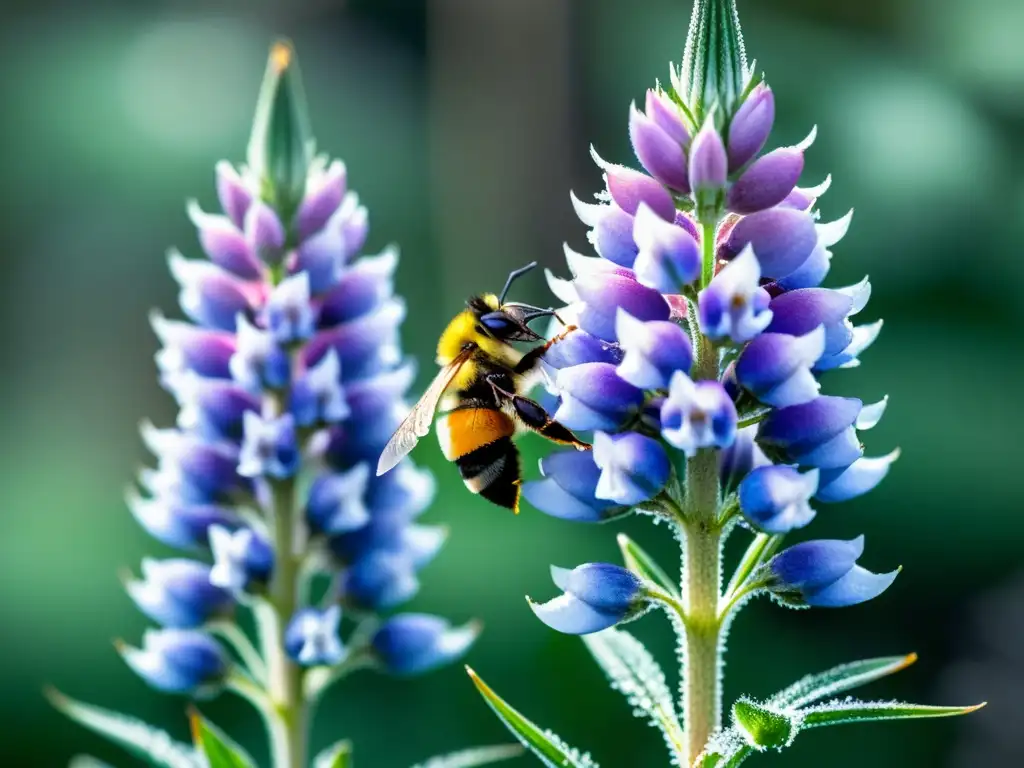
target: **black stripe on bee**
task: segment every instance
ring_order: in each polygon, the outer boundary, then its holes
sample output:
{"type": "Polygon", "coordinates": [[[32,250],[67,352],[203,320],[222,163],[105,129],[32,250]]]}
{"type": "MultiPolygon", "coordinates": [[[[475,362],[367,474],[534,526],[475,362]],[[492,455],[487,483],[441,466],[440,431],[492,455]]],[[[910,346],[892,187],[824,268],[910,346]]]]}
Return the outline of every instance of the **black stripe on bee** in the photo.
{"type": "Polygon", "coordinates": [[[504,437],[497,440],[458,458],[455,462],[469,490],[498,505],[518,512],[521,472],[518,451],[510,437],[504,437]]]}

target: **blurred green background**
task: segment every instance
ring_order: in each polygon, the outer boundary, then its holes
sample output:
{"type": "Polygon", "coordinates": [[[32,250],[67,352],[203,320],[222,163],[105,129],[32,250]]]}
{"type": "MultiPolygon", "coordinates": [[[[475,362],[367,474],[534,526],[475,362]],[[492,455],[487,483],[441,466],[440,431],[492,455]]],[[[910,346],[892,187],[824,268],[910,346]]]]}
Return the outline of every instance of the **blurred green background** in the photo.
{"type": "MultiPolygon", "coordinates": [[[[371,210],[371,250],[396,240],[404,249],[398,289],[408,297],[407,348],[428,365],[437,334],[470,291],[499,288],[510,268],[534,259],[563,273],[560,244],[587,245],[569,204],[570,188],[586,199],[601,183],[587,152],[591,141],[608,160],[630,163],[626,107],[681,57],[689,0],[518,0],[157,2],[43,0],[3,8],[0,90],[3,106],[2,313],[0,579],[0,766],[62,766],[79,750],[128,766],[131,761],[49,709],[39,693],[47,681],[76,696],[185,730],[184,702],[148,691],[112,652],[111,638],[137,639],[145,624],[117,583],[116,572],[159,550],[132,522],[121,492],[146,457],[135,430],[141,418],[171,424],[173,404],[155,383],[149,308],[173,312],[176,291],[162,256],[168,245],[199,253],[182,204],[190,196],[211,207],[215,160],[241,160],[268,44],[279,33],[296,42],[320,147],[348,162],[350,183],[371,210]]],[[[1011,699],[1024,683],[1024,589],[1018,576],[1024,533],[1020,403],[1024,212],[1024,6],[1019,0],[740,1],[748,49],[775,88],[779,116],[772,143],[794,143],[816,122],[820,137],[808,155],[807,184],[835,176],[821,207],[827,220],[856,207],[851,233],[835,251],[832,286],[871,276],[876,290],[864,319],[886,318],[886,329],[859,369],[830,376],[828,391],[892,399],[884,422],[868,436],[869,454],[905,450],[889,480],[867,498],[822,511],[811,532],[817,536],[868,535],[867,566],[905,568],[893,589],[871,604],[838,612],[786,612],[758,602],[739,619],[730,638],[726,696],[767,694],[799,675],[856,657],[918,651],[923,661],[871,693],[959,705],[990,698],[990,710],[966,720],[814,731],[765,766],[1011,766],[1024,764],[1024,710],[1011,699]]],[[[437,469],[441,493],[427,519],[452,526],[450,544],[426,573],[414,608],[485,621],[486,632],[468,660],[505,698],[609,767],[665,765],[659,739],[609,690],[578,639],[554,634],[533,618],[522,597],[553,595],[546,566],[615,558],[613,528],[573,526],[527,510],[515,519],[470,496],[429,440],[416,457],[437,469]]],[[[507,738],[457,665],[410,683],[357,674],[331,695],[316,720],[316,744],[352,736],[359,765],[401,768],[437,752],[507,738]]],[[[204,709],[262,756],[255,716],[227,696],[204,709]]],[[[620,526],[667,562],[675,557],[664,530],[637,519],[620,526]]],[[[673,657],[669,628],[657,614],[633,626],[668,665],[673,657]]],[[[520,284],[518,298],[546,303],[539,274],[520,284]]],[[[544,446],[524,439],[529,468],[544,446]]]]}

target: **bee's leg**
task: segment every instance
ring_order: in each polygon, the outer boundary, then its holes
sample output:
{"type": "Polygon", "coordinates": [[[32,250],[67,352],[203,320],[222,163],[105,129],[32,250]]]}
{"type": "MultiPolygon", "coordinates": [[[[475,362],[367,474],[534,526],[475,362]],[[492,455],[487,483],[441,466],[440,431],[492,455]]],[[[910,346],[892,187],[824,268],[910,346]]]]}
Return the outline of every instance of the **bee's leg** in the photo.
{"type": "Polygon", "coordinates": [[[587,450],[591,448],[589,444],[578,439],[571,430],[551,418],[543,407],[531,399],[503,389],[489,376],[488,380],[498,399],[510,402],[517,415],[524,425],[544,437],[557,443],[572,445],[579,450],[587,450]]]}
{"type": "Polygon", "coordinates": [[[514,368],[515,374],[524,374],[532,370],[550,347],[567,337],[567,336],[578,328],[574,325],[568,325],[558,334],[542,345],[528,351],[514,368]]]}

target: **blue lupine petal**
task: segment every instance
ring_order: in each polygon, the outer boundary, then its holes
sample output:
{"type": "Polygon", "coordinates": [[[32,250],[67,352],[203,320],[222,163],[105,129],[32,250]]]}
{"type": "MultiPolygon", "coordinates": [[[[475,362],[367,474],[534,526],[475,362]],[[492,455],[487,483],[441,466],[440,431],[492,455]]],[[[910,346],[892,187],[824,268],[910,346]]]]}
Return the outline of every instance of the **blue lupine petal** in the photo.
{"type": "Polygon", "coordinates": [[[602,522],[625,513],[629,510],[609,500],[596,498],[595,493],[601,472],[595,463],[592,451],[561,450],[553,452],[541,460],[540,467],[544,480],[528,482],[523,487],[523,494],[528,502],[543,512],[555,517],[582,522],[602,522]]]}
{"type": "Polygon", "coordinates": [[[254,289],[210,262],[188,260],[173,250],[168,257],[170,271],[181,287],[179,301],[184,312],[193,320],[200,325],[219,330],[234,331],[237,315],[251,312],[255,298],[254,289]]]}
{"type": "Polygon", "coordinates": [[[634,224],[633,235],[638,251],[633,267],[638,282],[664,293],[677,294],[700,276],[702,260],[699,246],[695,238],[683,228],[663,220],[643,203],[637,211],[634,224]]]}
{"type": "Polygon", "coordinates": [[[252,192],[232,165],[225,161],[219,161],[215,168],[217,194],[221,207],[237,228],[241,228],[243,224],[245,215],[254,197],[252,192]]]}
{"type": "Polygon", "coordinates": [[[802,597],[809,606],[835,608],[855,605],[877,597],[891,585],[898,574],[898,570],[883,574],[877,574],[855,565],[848,573],[830,584],[819,589],[807,591],[802,597]]]}
{"type": "Polygon", "coordinates": [[[398,554],[379,550],[368,553],[345,570],[342,575],[342,594],[357,607],[374,610],[387,609],[411,599],[419,591],[419,584],[413,564],[406,558],[398,554]]]}
{"type": "Polygon", "coordinates": [[[406,613],[391,617],[377,630],[371,641],[373,652],[386,671],[398,675],[410,675],[424,673],[463,656],[479,634],[480,626],[473,623],[460,627],[452,627],[445,619],[425,614],[406,613]]]}
{"type": "Polygon", "coordinates": [[[615,341],[615,322],[616,312],[620,308],[642,321],[664,321],[670,318],[670,308],[660,292],[639,283],[632,275],[615,272],[600,272],[587,274],[578,274],[573,284],[585,306],[580,313],[578,324],[585,331],[607,341],[615,341]]]}
{"type": "Polygon", "coordinates": [[[823,396],[806,403],[772,411],[759,426],[758,442],[786,449],[805,450],[819,446],[841,434],[855,423],[863,405],[859,399],[828,396],[823,396]]]}
{"type": "Polygon", "coordinates": [[[620,340],[620,347],[626,353],[616,370],[620,378],[641,389],[667,389],[672,374],[676,371],[690,372],[693,356],[691,342],[685,331],[676,323],[668,321],[653,321],[645,323],[634,318],[623,309],[619,309],[616,319],[616,334],[620,340]]]}
{"type": "Polygon", "coordinates": [[[861,457],[848,466],[822,470],[815,498],[825,502],[839,502],[848,500],[864,494],[874,489],[886,476],[892,463],[898,458],[900,451],[896,450],[885,456],[879,457],[861,457]]]}
{"type": "Polygon", "coordinates": [[[808,402],[817,396],[820,386],[811,371],[824,352],[826,340],[825,330],[822,325],[805,335],[797,337],[784,334],[764,333],[753,340],[744,348],[736,362],[735,370],[737,381],[764,403],[779,407],[784,407],[808,402]]]}
{"type": "Polygon", "coordinates": [[[566,593],[541,604],[530,601],[529,604],[535,615],[545,624],[556,631],[568,634],[582,635],[601,631],[617,624],[622,619],[616,615],[599,611],[570,594],[566,593]]]}
{"type": "Polygon", "coordinates": [[[161,625],[176,628],[197,628],[213,618],[229,615],[234,605],[234,601],[229,591],[210,583],[210,566],[192,560],[176,559],[160,561],[145,558],[142,563],[142,580],[131,580],[126,586],[129,595],[143,613],[161,625]]]}
{"type": "Polygon", "coordinates": [[[178,426],[186,430],[193,430],[213,440],[239,440],[243,432],[243,420],[245,412],[257,412],[261,406],[257,398],[232,382],[221,379],[203,378],[191,373],[164,376],[164,385],[174,396],[180,407],[178,426]]]}
{"type": "Polygon", "coordinates": [[[641,203],[646,203],[656,213],[667,221],[672,221],[675,216],[675,204],[670,193],[656,180],[636,170],[623,166],[608,163],[599,157],[592,147],[591,154],[597,165],[604,171],[606,187],[611,198],[619,208],[631,215],[635,215],[641,203]]]}
{"type": "Polygon", "coordinates": [[[309,277],[304,271],[284,279],[273,289],[265,308],[265,320],[268,331],[279,344],[288,344],[307,340],[314,333],[314,315],[311,303],[310,282],[309,277]]]}
{"type": "Polygon", "coordinates": [[[742,480],[754,469],[771,463],[758,446],[755,441],[757,426],[753,425],[738,430],[734,442],[727,448],[721,451],[719,455],[719,472],[723,488],[723,493],[728,493],[736,489],[742,480]]]}
{"type": "Polygon", "coordinates": [[[737,110],[730,123],[728,137],[729,172],[736,171],[758,154],[766,142],[773,124],[775,111],[774,106],[774,97],[770,87],[760,82],[751,92],[737,110]]]}
{"type": "MultiPolygon", "coordinates": [[[[641,113],[634,104],[630,107],[629,132],[634,151],[642,166],[661,183],[685,193],[689,191],[689,186],[686,157],[683,150],[683,145],[667,132],[654,120],[652,115],[641,113]]],[[[666,105],[662,114],[667,114],[669,109],[666,105]]],[[[649,91],[648,99],[652,98],[649,91]]]]}
{"type": "Polygon", "coordinates": [[[600,362],[617,364],[622,358],[622,350],[612,342],[605,341],[581,329],[577,329],[564,338],[547,349],[543,356],[543,362],[552,368],[559,369],[591,362],[600,362]]]}
{"type": "Polygon", "coordinates": [[[322,328],[349,321],[371,312],[393,296],[393,276],[398,263],[398,253],[396,248],[388,248],[376,256],[363,257],[341,272],[337,283],[324,297],[320,307],[318,322],[322,328]]]}
{"type": "Polygon", "coordinates": [[[713,121],[709,118],[693,139],[688,153],[689,173],[689,187],[696,194],[701,191],[710,191],[719,190],[725,187],[728,168],[728,161],[725,147],[713,121]]]}
{"type": "Polygon", "coordinates": [[[560,370],[555,381],[563,401],[553,417],[570,429],[585,430],[596,429],[613,430],[627,419],[643,401],[643,392],[624,381],[617,375],[615,366],[608,363],[587,363],[560,370]]]}
{"type": "Polygon", "coordinates": [[[369,464],[364,462],[344,473],[325,473],[318,476],[310,487],[306,507],[306,518],[314,530],[330,534],[336,534],[356,530],[366,525],[371,519],[365,500],[371,473],[369,464]]]}
{"type": "Polygon", "coordinates": [[[187,207],[189,217],[197,228],[200,243],[204,251],[214,264],[245,280],[259,279],[262,274],[261,267],[245,236],[229,217],[205,213],[200,208],[196,201],[190,200],[187,207]]]}
{"type": "Polygon", "coordinates": [[[229,363],[230,373],[234,380],[251,392],[258,393],[265,388],[280,388],[287,384],[291,374],[288,356],[268,331],[257,328],[242,315],[237,318],[237,341],[236,350],[229,363]]]}
{"type": "Polygon", "coordinates": [[[150,314],[150,322],[163,347],[155,357],[162,375],[190,372],[203,377],[220,378],[230,378],[230,361],[236,350],[235,336],[229,333],[200,328],[184,322],[169,320],[158,312],[150,314]]]}
{"type": "Polygon", "coordinates": [[[751,214],[767,209],[782,203],[793,190],[804,167],[803,152],[796,148],[789,147],[777,149],[761,157],[749,166],[729,189],[726,200],[728,209],[736,213],[751,214]]]}
{"type": "Polygon", "coordinates": [[[210,693],[223,681],[228,671],[229,659],[219,644],[207,635],[199,632],[175,629],[148,630],[144,633],[142,648],[125,647],[121,649],[122,656],[131,668],[153,687],[166,692],[188,694],[201,697],[210,693]]]}
{"type": "Polygon", "coordinates": [[[286,235],[283,225],[274,210],[268,205],[262,201],[256,201],[250,207],[246,215],[244,223],[244,232],[247,243],[252,253],[265,264],[279,265],[284,255],[284,247],[286,235]]]}
{"type": "Polygon", "coordinates": [[[304,239],[297,250],[295,269],[308,275],[311,293],[319,295],[330,289],[336,282],[346,264],[363,247],[368,231],[367,209],[359,204],[357,195],[349,191],[344,195],[341,206],[334,213],[320,231],[304,239]]]}
{"type": "Polygon", "coordinates": [[[354,380],[379,373],[400,363],[402,359],[399,343],[398,329],[405,317],[406,309],[405,302],[396,297],[382,303],[378,308],[368,314],[319,333],[306,345],[304,352],[306,365],[315,365],[330,347],[335,350],[340,360],[344,381],[354,380]]]}
{"type": "Polygon", "coordinates": [[[159,469],[157,473],[147,473],[156,483],[150,485],[150,491],[173,490],[189,501],[207,501],[229,497],[234,493],[248,487],[247,482],[237,473],[238,453],[234,445],[225,442],[209,443],[195,435],[169,429],[165,430],[158,429],[147,423],[141,427],[142,439],[158,459],[159,469]]]}
{"type": "Polygon", "coordinates": [[[341,611],[339,606],[335,605],[323,610],[312,608],[304,608],[294,614],[291,618],[284,634],[284,647],[289,656],[300,665],[306,667],[337,664],[345,657],[345,650],[339,638],[341,611]]]}
{"type": "Polygon", "coordinates": [[[662,446],[658,441],[635,432],[628,432],[616,435],[597,432],[594,437],[593,461],[601,471],[594,493],[597,498],[609,500],[627,506],[637,505],[654,497],[663,489],[671,473],[671,466],[662,446]]]}
{"type": "Polygon", "coordinates": [[[763,277],[782,278],[800,268],[809,258],[817,245],[818,237],[813,216],[809,213],[781,206],[742,217],[731,231],[725,245],[726,254],[738,254],[749,245],[757,257],[763,277]]]}
{"type": "Polygon", "coordinates": [[[819,480],[818,469],[801,474],[791,467],[783,466],[767,466],[755,469],[748,474],[739,485],[739,495],[740,509],[747,520],[760,530],[772,534],[782,534],[808,525],[816,513],[809,505],[810,499],[817,489],[819,480]]]}
{"type": "Polygon", "coordinates": [[[779,583],[787,588],[803,591],[818,589],[829,585],[851,570],[864,551],[864,536],[851,540],[816,540],[804,542],[788,548],[773,557],[767,567],[779,583]]]}
{"type": "Polygon", "coordinates": [[[301,240],[305,240],[323,228],[334,213],[339,209],[346,191],[347,181],[346,165],[342,162],[336,159],[317,177],[308,180],[306,193],[295,215],[295,227],[301,240]]]}
{"type": "Polygon", "coordinates": [[[269,581],[274,566],[274,552],[269,543],[249,528],[241,528],[233,532],[215,525],[209,528],[209,539],[214,559],[214,564],[209,576],[211,584],[231,591],[236,594],[264,584],[269,581]]]}
{"type": "Polygon", "coordinates": [[[335,351],[331,348],[317,363],[309,368],[304,375],[295,382],[291,390],[290,411],[297,425],[307,427],[318,423],[327,424],[338,422],[348,417],[352,413],[341,386],[341,366],[335,351]]]}
{"type": "Polygon", "coordinates": [[[137,522],[152,536],[162,543],[172,547],[191,550],[198,550],[209,546],[208,533],[211,526],[217,525],[230,530],[240,525],[240,518],[230,508],[206,504],[191,504],[171,498],[143,498],[132,490],[128,495],[127,504],[137,522]]]}
{"type": "Polygon", "coordinates": [[[698,298],[700,327],[702,332],[713,340],[729,338],[738,343],[749,341],[767,328],[772,320],[768,294],[760,287],[761,269],[753,248],[747,247],[718,272],[707,287],[701,291],[698,298]]]}
{"type": "Polygon", "coordinates": [[[727,448],[735,438],[738,418],[735,406],[719,382],[715,381],[701,381],[694,383],[684,372],[678,371],[671,378],[668,396],[661,405],[660,418],[663,438],[691,458],[701,448],[727,448]]]}
{"type": "Polygon", "coordinates": [[[265,419],[255,412],[246,411],[244,415],[244,436],[239,455],[238,474],[247,477],[263,477],[287,478],[294,475],[298,468],[301,458],[299,451],[294,417],[289,413],[273,419],[265,419]]]}
{"type": "Polygon", "coordinates": [[[572,569],[567,580],[566,591],[598,610],[612,612],[625,615],[641,595],[642,583],[636,575],[623,567],[607,563],[587,563],[572,569]]]}

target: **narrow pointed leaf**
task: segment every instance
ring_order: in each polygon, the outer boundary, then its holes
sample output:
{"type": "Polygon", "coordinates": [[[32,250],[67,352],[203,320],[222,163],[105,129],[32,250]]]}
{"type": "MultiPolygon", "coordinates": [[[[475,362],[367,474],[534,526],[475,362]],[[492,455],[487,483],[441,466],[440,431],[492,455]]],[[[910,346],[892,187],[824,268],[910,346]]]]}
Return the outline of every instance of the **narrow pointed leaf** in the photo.
{"type": "Polygon", "coordinates": [[[314,768],[352,768],[353,764],[352,753],[352,743],[348,740],[341,740],[322,750],[316,757],[314,761],[314,768]]]}
{"type": "Polygon", "coordinates": [[[94,757],[87,755],[76,755],[69,763],[68,768],[113,768],[113,766],[94,757]]]}
{"type": "Polygon", "coordinates": [[[550,768],[597,768],[596,764],[586,755],[582,755],[575,749],[571,748],[550,732],[545,732],[508,704],[478,677],[473,670],[467,667],[467,671],[480,693],[491,708],[512,734],[544,764],[550,768]]]}
{"type": "Polygon", "coordinates": [[[524,747],[519,744],[505,744],[499,745],[470,748],[445,755],[435,756],[413,768],[474,768],[478,766],[488,765],[520,756],[524,753],[524,747]]]}
{"type": "Polygon", "coordinates": [[[769,749],[780,749],[790,746],[800,729],[801,717],[798,712],[786,711],[742,697],[733,704],[732,715],[735,728],[749,745],[759,752],[769,749]]]}
{"type": "Polygon", "coordinates": [[[191,711],[190,720],[194,742],[196,746],[206,757],[210,768],[255,768],[255,763],[238,744],[233,741],[222,731],[195,711],[191,711]]]}
{"type": "Polygon", "coordinates": [[[823,672],[806,676],[790,686],[772,696],[769,700],[771,705],[794,708],[803,707],[825,698],[830,697],[900,671],[916,662],[917,657],[914,653],[904,656],[896,656],[862,660],[837,666],[823,672]]]}
{"type": "Polygon", "coordinates": [[[660,729],[671,752],[685,763],[686,744],[673,702],[673,698],[660,667],[644,646],[628,632],[612,628],[598,633],[583,636],[584,643],[609,678],[613,687],[623,693],[638,716],[644,716],[660,729]]]}
{"type": "Polygon", "coordinates": [[[679,599],[679,593],[677,585],[658,564],[655,560],[648,555],[645,551],[625,534],[618,534],[617,541],[626,567],[636,575],[655,584],[673,597],[679,599]]]}
{"type": "Polygon", "coordinates": [[[889,701],[863,701],[852,699],[824,703],[804,710],[803,728],[822,727],[849,723],[905,719],[918,719],[948,717],[968,714],[982,708],[984,704],[965,707],[944,707],[920,705],[889,701]]]}
{"type": "Polygon", "coordinates": [[[202,762],[190,746],[177,741],[164,731],[130,716],[74,700],[54,690],[47,690],[46,695],[52,705],[71,719],[117,744],[131,754],[158,768],[201,768],[202,762]]]}

